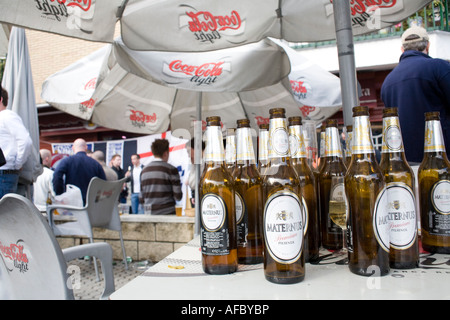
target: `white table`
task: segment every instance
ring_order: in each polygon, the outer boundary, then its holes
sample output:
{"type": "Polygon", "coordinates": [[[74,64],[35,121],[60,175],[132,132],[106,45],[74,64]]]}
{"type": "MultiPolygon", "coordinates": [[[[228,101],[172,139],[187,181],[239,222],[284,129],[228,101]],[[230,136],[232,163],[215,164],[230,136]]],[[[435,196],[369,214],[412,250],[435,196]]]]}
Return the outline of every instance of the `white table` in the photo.
{"type": "MultiPolygon", "coordinates": [[[[349,271],[348,266],[340,264],[338,259],[324,260],[318,265],[306,264],[306,273],[305,280],[300,283],[292,285],[277,285],[265,280],[262,264],[251,266],[239,265],[238,272],[228,275],[207,275],[202,271],[199,238],[197,237],[187,244],[147,270],[142,274],[112,294],[110,298],[114,300],[139,299],[166,300],[291,300],[314,299],[381,299],[385,300],[404,299],[408,300],[417,299],[450,299],[450,255],[422,254],[420,267],[412,270],[391,270],[390,274],[383,277],[364,277],[353,274],[349,271]]],[[[328,254],[325,250],[322,254],[328,254]]]]}

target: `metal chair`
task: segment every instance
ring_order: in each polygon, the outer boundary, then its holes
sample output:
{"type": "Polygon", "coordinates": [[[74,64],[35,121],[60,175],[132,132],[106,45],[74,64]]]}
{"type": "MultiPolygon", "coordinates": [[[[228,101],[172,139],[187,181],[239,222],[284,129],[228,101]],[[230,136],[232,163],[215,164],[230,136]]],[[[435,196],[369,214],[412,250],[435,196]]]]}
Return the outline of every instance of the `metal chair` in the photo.
{"type": "Polygon", "coordinates": [[[74,278],[68,275],[68,266],[67,261],[86,255],[96,256],[100,259],[105,280],[105,286],[101,299],[106,299],[115,291],[112,261],[112,250],[110,245],[106,243],[85,244],[62,250],[42,213],[25,197],[15,194],[7,194],[0,201],[0,300],[19,299],[74,299],[73,291],[69,285],[74,278]]]}
{"type": "MultiPolygon", "coordinates": [[[[47,214],[50,225],[55,235],[72,235],[87,236],[92,244],[93,242],[93,227],[118,231],[119,233],[123,256],[126,270],[128,269],[120,219],[118,208],[118,203],[119,195],[127,178],[115,181],[106,181],[97,177],[91,179],[87,192],[86,205],[83,207],[76,207],[67,205],[53,204],[47,206],[47,214]],[[58,209],[59,211],[66,210],[71,212],[76,221],[57,224],[54,223],[54,211],[58,209]]],[[[94,256],[94,263],[97,279],[99,282],[98,268],[94,256]]]]}

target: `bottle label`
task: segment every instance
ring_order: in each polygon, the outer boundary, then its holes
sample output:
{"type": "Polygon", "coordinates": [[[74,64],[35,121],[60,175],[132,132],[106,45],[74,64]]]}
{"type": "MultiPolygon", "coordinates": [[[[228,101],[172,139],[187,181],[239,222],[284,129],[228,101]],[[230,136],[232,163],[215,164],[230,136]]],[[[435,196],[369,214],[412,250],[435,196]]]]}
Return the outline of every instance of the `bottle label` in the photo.
{"type": "Polygon", "coordinates": [[[325,152],[324,156],[327,157],[331,157],[333,156],[342,158],[342,153],[338,129],[334,127],[329,127],[331,128],[326,128],[325,141],[325,152]]]}
{"type": "Polygon", "coordinates": [[[303,137],[302,131],[300,125],[296,125],[294,126],[290,126],[289,129],[289,141],[291,157],[294,158],[306,158],[307,156],[305,143],[303,137]]]}
{"type": "Polygon", "coordinates": [[[370,125],[369,116],[358,116],[353,118],[353,126],[352,149],[352,154],[361,154],[374,153],[373,142],[371,136],[371,129],[370,125]]]}
{"type": "Polygon", "coordinates": [[[255,157],[251,132],[251,128],[238,128],[236,131],[237,144],[236,149],[237,153],[236,157],[237,161],[244,161],[248,160],[252,163],[255,163],[255,157]]]}
{"type": "Polygon", "coordinates": [[[429,221],[429,233],[433,235],[444,236],[450,236],[450,181],[446,180],[440,180],[435,184],[431,190],[431,200],[432,206],[435,210],[430,210],[428,217],[429,221]]]}
{"type": "Polygon", "coordinates": [[[375,235],[377,241],[381,247],[384,251],[389,252],[390,246],[390,219],[389,212],[387,209],[389,206],[389,201],[386,187],[381,190],[378,196],[375,203],[375,207],[373,217],[373,228],[375,235]]]}
{"type": "Polygon", "coordinates": [[[236,161],[236,136],[234,135],[228,135],[226,138],[226,146],[225,155],[226,163],[235,163],[236,161]]]}
{"type": "Polygon", "coordinates": [[[425,135],[424,152],[446,152],[443,136],[441,125],[440,121],[434,120],[426,121],[425,128],[425,135]]]}
{"type": "Polygon", "coordinates": [[[399,126],[398,117],[388,117],[383,119],[383,134],[382,149],[382,153],[397,152],[404,152],[401,131],[399,126]]]}
{"type": "Polygon", "coordinates": [[[285,157],[289,156],[289,139],[288,134],[286,128],[286,120],[287,119],[283,118],[270,119],[270,128],[268,150],[269,154],[269,158],[285,157]]]}
{"type": "MultiPolygon", "coordinates": [[[[405,250],[411,247],[415,242],[417,235],[417,215],[415,198],[413,190],[407,185],[403,183],[389,183],[384,194],[385,199],[380,200],[380,205],[379,210],[384,210],[388,212],[388,218],[390,225],[390,246],[398,250],[405,250]]],[[[382,226],[382,221],[378,223],[382,226]]]]}
{"type": "Polygon", "coordinates": [[[238,244],[245,243],[247,242],[248,228],[248,214],[246,205],[244,200],[238,192],[236,192],[235,195],[236,220],[237,232],[237,240],[238,244]]]}
{"type": "Polygon", "coordinates": [[[304,226],[302,205],[297,195],[288,191],[281,191],[273,194],[267,201],[264,210],[264,232],[266,248],[271,257],[279,263],[285,264],[289,264],[293,263],[299,259],[302,253],[304,236],[304,226]]]}
{"type": "Polygon", "coordinates": [[[223,136],[220,127],[216,126],[209,126],[206,130],[206,146],[204,154],[204,161],[214,161],[221,162],[225,161],[225,158],[223,144],[223,136]]]}
{"type": "Polygon", "coordinates": [[[226,205],[223,199],[217,195],[211,193],[204,196],[201,203],[201,243],[202,253],[206,255],[226,255],[230,252],[229,248],[230,244],[228,225],[228,214],[226,205]]]}
{"type": "Polygon", "coordinates": [[[264,130],[260,132],[259,141],[259,153],[258,155],[259,161],[264,161],[268,160],[268,148],[269,132],[266,130],[264,130]]]}

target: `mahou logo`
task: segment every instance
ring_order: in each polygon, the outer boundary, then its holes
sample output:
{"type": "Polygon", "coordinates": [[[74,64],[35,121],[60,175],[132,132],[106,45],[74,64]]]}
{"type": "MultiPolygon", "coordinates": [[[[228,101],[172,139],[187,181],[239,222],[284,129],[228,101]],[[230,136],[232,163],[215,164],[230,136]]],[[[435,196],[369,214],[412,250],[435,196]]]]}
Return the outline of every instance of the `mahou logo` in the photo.
{"type": "Polygon", "coordinates": [[[1,241],[0,244],[0,254],[7,268],[11,273],[15,269],[22,273],[29,271],[28,265],[29,261],[27,255],[24,250],[23,240],[19,240],[15,243],[12,243],[8,245],[4,245],[1,241]]]}
{"type": "Polygon", "coordinates": [[[198,42],[206,42],[215,43],[213,42],[220,39],[224,36],[234,36],[242,34],[244,31],[244,24],[238,11],[233,10],[229,13],[222,14],[214,13],[207,11],[197,11],[186,11],[180,18],[180,28],[187,27],[191,33],[192,32],[198,42]]]}

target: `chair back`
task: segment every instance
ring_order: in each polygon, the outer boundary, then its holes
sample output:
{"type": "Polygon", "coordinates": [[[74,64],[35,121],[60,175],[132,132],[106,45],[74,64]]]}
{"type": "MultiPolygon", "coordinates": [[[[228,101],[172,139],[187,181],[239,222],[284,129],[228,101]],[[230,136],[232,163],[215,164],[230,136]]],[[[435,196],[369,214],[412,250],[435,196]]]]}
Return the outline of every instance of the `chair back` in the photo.
{"type": "Polygon", "coordinates": [[[106,228],[113,230],[120,230],[120,220],[118,210],[118,200],[124,184],[127,178],[115,181],[106,181],[94,176],[90,182],[87,193],[87,200],[86,204],[90,222],[92,227],[106,228]]]}
{"type": "Polygon", "coordinates": [[[37,208],[27,198],[14,194],[7,194],[0,201],[0,300],[5,299],[73,299],[73,291],[67,287],[68,276],[66,271],[67,265],[62,252],[47,222],[37,208]]]}

